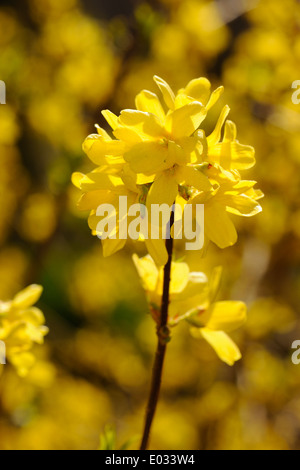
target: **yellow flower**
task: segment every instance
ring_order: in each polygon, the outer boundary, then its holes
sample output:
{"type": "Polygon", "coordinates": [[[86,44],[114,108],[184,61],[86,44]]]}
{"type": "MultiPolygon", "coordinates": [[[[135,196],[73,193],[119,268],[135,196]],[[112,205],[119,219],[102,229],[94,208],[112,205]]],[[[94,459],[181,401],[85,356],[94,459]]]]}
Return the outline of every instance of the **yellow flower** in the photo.
{"type": "Polygon", "coordinates": [[[136,186],[130,189],[127,188],[120,177],[108,174],[102,166],[87,175],[77,173],[73,174],[72,180],[74,185],[83,191],[83,193],[78,203],[79,210],[90,211],[88,222],[93,234],[101,238],[102,234],[98,228],[98,224],[101,219],[97,214],[98,207],[103,204],[109,204],[115,208],[115,215],[116,225],[112,224],[112,229],[106,239],[102,239],[103,253],[105,257],[111,255],[124,247],[126,243],[126,237],[120,237],[119,210],[119,200],[120,196],[127,196],[128,206],[138,203],[143,191],[136,186]]]}
{"type": "Polygon", "coordinates": [[[35,361],[34,355],[30,352],[34,343],[43,344],[44,340],[44,336],[48,333],[48,328],[44,326],[45,320],[43,313],[37,308],[33,306],[39,299],[42,293],[43,287],[36,285],[31,285],[16,295],[12,301],[4,302],[0,301],[0,339],[5,345],[7,359],[17,370],[19,376],[25,376],[33,365],[35,361]]]}
{"type": "Polygon", "coordinates": [[[227,333],[229,333],[241,327],[246,322],[247,316],[247,307],[243,302],[237,301],[215,301],[219,288],[222,271],[221,267],[214,269],[208,288],[207,303],[200,305],[194,310],[190,311],[186,316],[187,321],[194,326],[190,330],[193,338],[205,339],[215,351],[219,358],[224,362],[231,366],[237,361],[241,359],[241,353],[239,349],[227,333]]]}
{"type": "MultiPolygon", "coordinates": [[[[170,302],[169,311],[171,316],[176,317],[182,312],[182,299],[184,302],[184,308],[189,303],[192,307],[196,304],[203,303],[206,295],[205,290],[205,286],[207,282],[206,276],[202,273],[191,273],[188,265],[183,262],[173,262],[171,270],[170,293],[170,302]]],[[[163,268],[158,269],[150,255],[140,258],[134,254],[133,260],[142,281],[143,287],[146,292],[152,315],[155,321],[159,324],[159,319],[163,289],[163,277],[164,275],[163,268]]]]}
{"type": "Polygon", "coordinates": [[[213,185],[213,189],[209,192],[195,192],[188,202],[194,205],[199,204],[204,204],[204,224],[205,244],[210,240],[222,249],[235,244],[237,240],[237,233],[234,224],[230,218],[229,214],[231,213],[239,216],[250,217],[259,213],[263,210],[257,200],[263,197],[263,193],[259,190],[254,190],[255,181],[246,180],[242,180],[237,171],[226,171],[216,164],[209,164],[204,171],[208,174],[213,185]]]}
{"type": "Polygon", "coordinates": [[[255,166],[255,151],[253,147],[241,144],[237,139],[237,132],[236,125],[231,121],[225,121],[229,113],[230,109],[228,106],[225,106],[222,111],[216,126],[211,135],[207,137],[207,152],[206,161],[210,163],[217,163],[226,170],[245,170],[255,166]],[[220,142],[222,128],[225,122],[224,136],[220,142]]]}
{"type": "MultiPolygon", "coordinates": [[[[196,338],[203,338],[211,345],[221,360],[231,366],[241,358],[241,353],[236,345],[227,334],[243,325],[246,320],[246,307],[244,303],[236,301],[230,301],[216,302],[215,299],[218,292],[222,270],[219,268],[215,269],[209,282],[203,273],[195,272],[190,272],[188,264],[181,262],[173,262],[171,273],[169,317],[168,326],[174,327],[184,320],[192,325],[191,334],[196,338]]],[[[159,324],[161,298],[163,285],[163,269],[158,269],[153,260],[149,255],[143,258],[134,255],[133,259],[146,292],[152,315],[155,321],[159,324]]]]}
{"type": "MultiPolygon", "coordinates": [[[[164,80],[155,75],[154,79],[163,96],[164,106],[155,93],[144,90],[136,96],[136,110],[123,110],[119,117],[108,110],[101,112],[111,128],[115,139],[111,138],[105,130],[98,126],[98,133],[90,135],[84,143],[83,148],[88,157],[99,167],[87,176],[76,173],[73,177],[74,184],[82,190],[83,194],[79,202],[79,209],[90,210],[89,224],[94,234],[101,235],[97,229],[97,209],[100,204],[109,203],[115,207],[117,216],[119,212],[119,196],[127,196],[129,204],[145,203],[148,210],[148,227],[152,221],[152,208],[165,204],[171,208],[174,202],[182,206],[188,203],[205,205],[205,241],[211,240],[222,248],[232,245],[237,241],[237,234],[234,226],[226,212],[249,216],[254,215],[262,209],[256,200],[263,195],[253,190],[254,182],[242,181],[237,170],[247,169],[255,164],[254,148],[240,144],[236,139],[236,126],[230,121],[226,121],[230,109],[227,105],[222,110],[214,131],[207,137],[200,127],[210,109],[218,100],[223,91],[223,86],[211,92],[211,83],[204,77],[193,80],[176,94],[164,80]],[[220,135],[225,122],[225,130],[223,140],[220,135]]],[[[147,250],[158,266],[165,266],[168,257],[163,234],[166,227],[159,226],[159,238],[144,237],[147,250]]],[[[124,247],[126,240],[120,238],[119,224],[112,232],[115,239],[109,238],[103,241],[104,255],[109,255],[124,247]]]]}
{"type": "Polygon", "coordinates": [[[119,140],[104,141],[100,144],[97,152],[117,156],[122,156],[136,174],[144,175],[148,178],[146,182],[154,182],[152,193],[156,193],[156,186],[162,185],[161,177],[166,177],[174,202],[178,189],[178,185],[185,183],[200,189],[209,189],[210,185],[208,179],[190,165],[202,162],[201,156],[204,146],[204,132],[197,132],[208,111],[217,100],[224,89],[221,87],[210,95],[210,84],[208,80],[201,78],[190,82],[186,88],[179,91],[176,96],[167,83],[159,77],[154,77],[156,83],[160,89],[165,103],[165,110],[157,95],[147,90],[142,91],[136,98],[136,110],[123,110],[118,118],[107,110],[102,113],[111,127],[114,135],[119,140]]]}

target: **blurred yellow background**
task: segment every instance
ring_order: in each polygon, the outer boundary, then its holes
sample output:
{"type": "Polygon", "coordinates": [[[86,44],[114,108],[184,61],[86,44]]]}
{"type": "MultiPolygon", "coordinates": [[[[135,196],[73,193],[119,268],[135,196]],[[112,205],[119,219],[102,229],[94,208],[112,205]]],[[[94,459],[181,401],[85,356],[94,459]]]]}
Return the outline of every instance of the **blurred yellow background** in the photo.
{"type": "Polygon", "coordinates": [[[97,449],[99,437],[107,423],[116,426],[118,446],[130,437],[141,434],[155,342],[154,324],[147,312],[145,297],[132,261],[133,244],[111,258],[103,259],[100,240],[91,237],[85,215],[76,210],[78,191],[70,183],[72,171],[88,171],[91,167],[81,148],[86,136],[94,131],[94,122],[106,126],[100,110],[108,108],[114,112],[133,107],[135,95],[144,87],[154,91],[153,74],[161,75],[176,90],[197,76],[207,76],[215,87],[224,84],[225,92],[208,124],[212,129],[215,118],[227,102],[231,108],[230,118],[237,123],[239,140],[256,148],[257,166],[245,176],[256,180],[265,194],[262,213],[253,219],[235,219],[239,234],[238,245],[222,251],[212,245],[205,260],[192,251],[186,258],[193,270],[202,270],[209,274],[214,266],[222,265],[225,269],[220,298],[245,301],[250,309],[247,326],[233,335],[243,354],[243,359],[232,369],[220,362],[208,345],[190,337],[185,326],[176,331],[168,350],[162,394],[152,433],[151,449],[300,449],[300,367],[291,363],[292,342],[300,338],[300,105],[292,103],[292,83],[300,77],[300,6],[298,0],[157,0],[153,1],[91,0],[14,0],[0,2],[0,77],[7,85],[7,104],[0,107],[0,300],[8,300],[29,283],[43,284],[44,292],[40,304],[50,330],[45,346],[36,348],[37,362],[27,378],[20,379],[9,365],[4,366],[0,382],[0,449],[97,449]]]}

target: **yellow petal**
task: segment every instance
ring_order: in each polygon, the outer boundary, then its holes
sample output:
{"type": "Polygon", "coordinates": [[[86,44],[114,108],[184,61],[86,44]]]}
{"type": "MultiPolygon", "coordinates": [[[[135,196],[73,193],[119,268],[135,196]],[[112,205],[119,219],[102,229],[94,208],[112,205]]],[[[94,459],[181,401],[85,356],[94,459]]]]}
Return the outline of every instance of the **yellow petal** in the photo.
{"type": "Polygon", "coordinates": [[[219,266],[214,268],[210,276],[209,281],[209,293],[210,303],[214,302],[217,296],[219,289],[223,270],[222,266],[219,266]]]}
{"type": "MultiPolygon", "coordinates": [[[[207,279],[204,273],[190,273],[188,278],[188,282],[186,286],[182,291],[177,293],[176,296],[172,296],[171,302],[169,308],[170,316],[175,317],[186,317],[190,314],[196,311],[201,310],[206,310],[209,306],[207,279]]],[[[199,326],[204,326],[200,324],[199,326]]],[[[173,319],[176,321],[176,318],[173,319]]]]}
{"type": "Polygon", "coordinates": [[[237,215],[248,217],[253,216],[261,212],[262,212],[262,208],[256,200],[249,197],[245,195],[233,195],[229,197],[225,196],[223,200],[227,202],[227,211],[237,215]]]}
{"type": "Polygon", "coordinates": [[[113,130],[115,130],[117,128],[118,124],[118,118],[115,114],[108,110],[104,110],[103,109],[102,114],[112,129],[113,130]]]}
{"type": "Polygon", "coordinates": [[[138,131],[132,128],[128,127],[119,127],[115,129],[113,133],[116,138],[129,144],[138,143],[138,142],[142,142],[143,140],[142,136],[138,133],[138,131]]]}
{"type": "Polygon", "coordinates": [[[211,83],[204,77],[200,77],[202,78],[195,79],[190,82],[184,90],[187,95],[194,98],[195,100],[200,102],[205,106],[208,102],[210,94],[211,87],[211,83]]]}
{"type": "Polygon", "coordinates": [[[140,111],[149,113],[153,114],[159,118],[162,123],[164,123],[165,119],[165,113],[163,108],[157,95],[147,90],[143,90],[136,98],[136,108],[140,111]]]}
{"type": "Polygon", "coordinates": [[[168,254],[167,252],[165,240],[160,239],[156,240],[150,238],[145,240],[146,247],[150,255],[158,267],[161,267],[166,265],[168,261],[168,254]]]}
{"type": "MultiPolygon", "coordinates": [[[[253,187],[246,190],[245,191],[245,195],[257,201],[258,200],[264,197],[264,193],[260,190],[254,189],[253,187]]],[[[253,183],[256,184],[256,182],[253,183]]]]}
{"type": "MultiPolygon", "coordinates": [[[[89,205],[96,204],[92,208],[91,212],[88,218],[88,224],[90,228],[94,233],[92,234],[101,236],[101,233],[97,233],[97,224],[101,221],[102,217],[96,215],[97,209],[100,204],[109,204],[113,206],[115,210],[110,217],[113,221],[117,218],[116,223],[118,223],[119,205],[119,196],[118,192],[104,191],[99,190],[98,195],[92,196],[90,197],[95,197],[94,201],[89,205]]],[[[88,198],[87,200],[86,205],[90,202],[88,198]]],[[[91,210],[89,209],[82,209],[85,210],[91,210]]]]}
{"type": "Polygon", "coordinates": [[[195,132],[194,137],[195,138],[197,139],[197,143],[193,153],[191,155],[191,163],[195,164],[199,164],[204,163],[206,160],[207,162],[208,146],[207,139],[203,130],[199,130],[195,132]]]}
{"type": "Polygon", "coordinates": [[[13,300],[12,304],[13,308],[24,309],[28,308],[35,304],[40,298],[43,291],[43,287],[39,285],[31,285],[16,295],[13,300]]]}
{"type": "Polygon", "coordinates": [[[160,123],[159,119],[154,115],[149,113],[133,110],[125,110],[121,112],[119,120],[121,126],[127,126],[131,128],[139,134],[147,138],[159,138],[164,136],[165,132],[163,127],[160,123]]]}
{"type": "Polygon", "coordinates": [[[220,184],[223,192],[231,190],[237,183],[241,181],[241,176],[237,170],[226,170],[218,164],[214,163],[208,166],[206,170],[204,170],[208,177],[214,180],[220,184]]]}
{"type": "Polygon", "coordinates": [[[189,267],[186,263],[177,262],[173,262],[172,264],[171,273],[170,294],[174,294],[181,293],[187,287],[189,280],[189,276],[190,272],[189,267]]]}
{"type": "Polygon", "coordinates": [[[125,165],[125,161],[123,157],[121,156],[116,157],[112,156],[104,156],[101,165],[96,168],[92,173],[97,172],[105,174],[113,175],[117,175],[122,169],[123,165],[125,165]]]}
{"type": "Polygon", "coordinates": [[[174,93],[168,83],[166,82],[161,78],[157,76],[154,76],[154,80],[159,88],[163,96],[165,102],[168,108],[172,110],[174,109],[175,97],[174,93]]]}
{"type": "Polygon", "coordinates": [[[200,101],[195,99],[191,97],[186,95],[186,93],[182,91],[181,93],[181,91],[176,95],[175,102],[175,109],[181,108],[182,107],[195,101],[200,101]]]}
{"type": "Polygon", "coordinates": [[[82,195],[77,204],[79,210],[86,211],[94,209],[96,210],[100,204],[104,204],[107,203],[107,200],[109,196],[109,192],[106,190],[97,190],[95,191],[91,191],[82,195]]]}
{"type": "MultiPolygon", "coordinates": [[[[253,188],[251,192],[250,190],[250,194],[252,198],[255,198],[255,200],[260,200],[258,199],[264,198],[264,193],[260,190],[255,190],[253,188]],[[252,195],[251,193],[252,191],[252,195]]],[[[248,194],[249,193],[245,194],[248,195],[248,194]]]]}
{"type": "Polygon", "coordinates": [[[152,183],[155,179],[155,174],[151,175],[147,175],[143,174],[139,173],[141,174],[137,174],[136,177],[137,177],[136,182],[137,185],[144,185],[150,183],[152,183]]]}
{"type": "Polygon", "coordinates": [[[225,125],[225,133],[223,142],[217,144],[209,147],[208,154],[208,160],[212,163],[217,163],[225,169],[232,170],[230,169],[243,170],[249,169],[255,165],[255,151],[253,147],[240,144],[236,139],[236,127],[234,123],[228,120],[225,125]]]}
{"type": "Polygon", "coordinates": [[[83,145],[83,150],[94,163],[100,166],[105,162],[105,156],[119,156],[123,155],[126,149],[125,143],[117,140],[104,140],[103,137],[97,134],[93,134],[88,137],[85,141],[83,145]]]}
{"type": "Polygon", "coordinates": [[[160,171],[162,171],[172,167],[174,162],[170,160],[170,154],[169,156],[168,146],[160,143],[154,142],[143,142],[133,146],[133,147],[124,154],[124,159],[129,163],[132,170],[136,173],[142,173],[146,175],[152,175],[160,171]]]}
{"type": "MultiPolygon", "coordinates": [[[[171,208],[175,200],[178,193],[178,186],[173,175],[167,172],[165,172],[155,180],[148,194],[147,201],[147,205],[150,224],[150,236],[149,240],[145,240],[148,251],[157,265],[158,266],[164,266],[168,260],[168,256],[166,248],[166,241],[164,238],[164,233],[166,226],[159,226],[157,231],[157,223],[161,224],[161,221],[153,222],[153,216],[152,209],[154,210],[153,204],[157,204],[159,205],[166,204],[169,206],[171,214],[171,208]],[[161,237],[157,240],[153,238],[154,229],[159,234],[155,235],[161,237]],[[153,223],[151,227],[151,222],[153,223]]],[[[165,223],[167,224],[170,218],[165,223]]]]}
{"type": "Polygon", "coordinates": [[[246,180],[242,180],[235,184],[232,189],[234,195],[235,194],[240,194],[245,193],[250,190],[250,194],[248,195],[252,194],[252,189],[257,183],[256,181],[246,180]]]}
{"type": "Polygon", "coordinates": [[[231,121],[227,121],[226,124],[224,134],[224,141],[231,142],[232,142],[236,141],[237,137],[237,129],[235,123],[231,121]]]}
{"type": "Polygon", "coordinates": [[[147,199],[147,206],[151,211],[151,206],[155,204],[167,204],[171,208],[178,194],[178,185],[175,178],[173,174],[169,172],[164,172],[156,179],[150,189],[147,199]]]}
{"type": "MultiPolygon", "coordinates": [[[[180,294],[183,292],[187,286],[189,282],[189,267],[186,263],[178,262],[172,262],[171,270],[170,291],[170,295],[174,298],[177,298],[179,293],[180,294]]],[[[158,278],[158,282],[156,288],[157,293],[161,296],[163,292],[164,280],[164,270],[160,269],[158,278]]],[[[173,303],[173,298],[172,300],[173,303]]]]}
{"type": "Polygon", "coordinates": [[[215,145],[220,141],[222,128],[226,119],[227,118],[230,111],[230,107],[226,105],[223,109],[219,117],[215,128],[213,132],[207,138],[208,145],[211,146],[215,145]]]}
{"type": "Polygon", "coordinates": [[[97,169],[97,170],[87,174],[81,181],[81,191],[105,190],[113,190],[123,186],[122,180],[119,176],[107,174],[102,172],[97,169]]]}
{"type": "Polygon", "coordinates": [[[126,241],[126,240],[121,239],[120,241],[117,237],[117,239],[109,239],[101,240],[103,249],[103,255],[104,257],[108,257],[114,254],[124,248],[126,241]]]}
{"type": "MultiPolygon", "coordinates": [[[[97,133],[98,136],[103,138],[103,140],[111,141],[112,140],[108,133],[102,128],[98,125],[96,125],[97,133]]],[[[93,133],[92,135],[94,135],[93,133]]]]}
{"type": "Polygon", "coordinates": [[[235,343],[231,339],[227,334],[222,331],[213,331],[207,328],[203,328],[199,329],[194,328],[190,331],[194,337],[199,338],[203,337],[212,347],[215,351],[221,360],[230,366],[234,365],[235,362],[241,359],[241,354],[239,349],[235,343]]]}
{"type": "Polygon", "coordinates": [[[137,177],[136,173],[134,173],[130,167],[130,165],[126,163],[123,167],[123,168],[120,174],[122,180],[125,185],[129,190],[134,192],[139,193],[139,189],[137,187],[137,177]]]}
{"type": "Polygon", "coordinates": [[[187,156],[186,161],[187,163],[191,163],[191,154],[196,151],[198,152],[199,150],[199,144],[201,148],[203,151],[203,145],[202,141],[203,135],[201,131],[197,131],[193,136],[188,137],[184,137],[180,139],[177,140],[177,142],[183,150],[184,152],[187,156]]]}
{"type": "Polygon", "coordinates": [[[145,290],[151,292],[155,291],[157,285],[159,272],[153,260],[150,255],[140,258],[135,254],[133,256],[133,260],[139,275],[142,281],[145,290]]]}
{"type": "Polygon", "coordinates": [[[94,210],[92,210],[88,218],[88,225],[92,232],[95,237],[97,234],[96,229],[99,222],[99,218],[96,214],[96,209],[94,210]]]}
{"type": "Polygon", "coordinates": [[[73,185],[79,189],[81,189],[81,181],[85,178],[85,174],[78,172],[74,172],[72,175],[72,181],[73,185]]]}
{"type": "Polygon", "coordinates": [[[127,188],[131,190],[133,192],[140,194],[140,190],[141,191],[138,187],[138,185],[143,185],[154,182],[155,176],[156,175],[149,175],[149,176],[142,174],[136,174],[131,168],[129,164],[125,164],[123,167],[122,172],[120,173],[122,180],[127,188]]]}
{"type": "Polygon", "coordinates": [[[83,192],[86,192],[98,190],[111,190],[119,186],[124,185],[120,177],[115,175],[111,175],[106,172],[101,171],[103,167],[99,167],[98,169],[84,176],[81,181],[81,187],[80,187],[83,192]]]}
{"type": "Polygon", "coordinates": [[[221,205],[219,208],[217,204],[210,205],[209,202],[205,207],[205,213],[204,226],[205,232],[209,239],[213,242],[219,247],[223,249],[227,247],[231,246],[235,244],[237,240],[237,233],[234,225],[227,214],[225,209],[221,205]]]}
{"type": "Polygon", "coordinates": [[[220,301],[212,304],[207,313],[208,317],[208,321],[206,323],[206,327],[212,330],[230,332],[235,330],[239,328],[246,322],[247,314],[247,309],[246,305],[242,302],[236,301],[220,301]]]}
{"type": "MultiPolygon", "coordinates": [[[[172,318],[171,322],[176,324],[180,320],[187,320],[190,322],[191,315],[193,315],[197,309],[201,309],[207,307],[206,298],[207,300],[205,289],[203,286],[198,287],[198,294],[190,297],[183,298],[183,295],[185,295],[185,289],[182,294],[174,296],[171,300],[169,311],[170,317],[172,318]],[[203,287],[203,291],[201,292],[202,287],[203,287]]],[[[202,325],[197,322],[197,326],[202,326],[202,325]]]]}
{"type": "Polygon", "coordinates": [[[181,184],[193,187],[201,191],[209,191],[211,188],[211,184],[208,178],[200,171],[193,167],[178,167],[176,170],[176,177],[177,183],[181,185],[181,184]]]}
{"type": "Polygon", "coordinates": [[[222,85],[215,90],[213,92],[211,95],[209,100],[206,106],[207,110],[208,110],[218,101],[220,97],[223,93],[224,92],[224,88],[222,85]]]}
{"type": "Polygon", "coordinates": [[[216,163],[220,164],[223,168],[227,169],[231,169],[244,170],[252,168],[255,164],[255,152],[253,147],[247,145],[243,145],[237,142],[225,142],[218,144],[211,149],[209,149],[208,156],[208,160],[212,163],[216,163]]]}
{"type": "Polygon", "coordinates": [[[173,163],[171,164],[183,165],[187,164],[189,161],[189,154],[185,153],[182,147],[176,143],[172,141],[168,141],[168,160],[173,163]]]}
{"type": "Polygon", "coordinates": [[[187,137],[192,135],[198,128],[205,118],[207,113],[206,108],[202,104],[197,102],[194,102],[174,111],[167,116],[166,121],[166,129],[175,139],[179,139],[183,137],[187,137]]]}

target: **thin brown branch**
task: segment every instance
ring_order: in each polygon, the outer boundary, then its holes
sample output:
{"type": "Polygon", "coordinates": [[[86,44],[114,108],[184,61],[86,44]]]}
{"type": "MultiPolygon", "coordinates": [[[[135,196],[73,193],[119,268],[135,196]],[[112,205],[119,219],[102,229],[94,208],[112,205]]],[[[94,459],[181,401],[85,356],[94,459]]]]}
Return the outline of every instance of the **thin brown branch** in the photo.
{"type": "MultiPolygon", "coordinates": [[[[171,271],[173,248],[173,240],[170,233],[170,235],[166,242],[166,246],[168,254],[168,261],[164,269],[164,277],[162,303],[160,319],[160,322],[157,329],[158,341],[154,364],[153,368],[150,392],[146,414],[145,426],[140,450],[147,450],[151,428],[156,410],[161,387],[162,376],[163,368],[167,345],[169,338],[168,319],[168,315],[170,291],[171,271]]],[[[171,213],[170,230],[174,223],[174,212],[171,213]]]]}

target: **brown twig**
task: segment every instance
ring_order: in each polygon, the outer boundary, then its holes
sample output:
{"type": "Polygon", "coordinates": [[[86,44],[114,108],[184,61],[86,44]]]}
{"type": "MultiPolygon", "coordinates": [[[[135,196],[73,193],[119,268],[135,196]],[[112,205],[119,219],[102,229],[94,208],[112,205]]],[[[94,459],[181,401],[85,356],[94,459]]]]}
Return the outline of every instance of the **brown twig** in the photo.
{"type": "MultiPolygon", "coordinates": [[[[162,303],[160,319],[160,322],[157,328],[158,342],[153,369],[150,393],[146,413],[145,425],[140,450],[146,450],[149,442],[150,432],[156,409],[160,392],[163,368],[167,345],[169,338],[168,319],[169,299],[170,291],[171,271],[173,248],[173,240],[170,234],[166,242],[166,246],[168,254],[168,261],[164,269],[164,277],[162,303]]],[[[170,223],[170,232],[174,222],[174,211],[172,211],[170,223]]]]}

